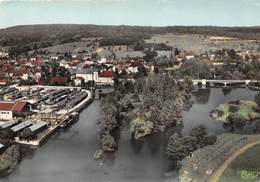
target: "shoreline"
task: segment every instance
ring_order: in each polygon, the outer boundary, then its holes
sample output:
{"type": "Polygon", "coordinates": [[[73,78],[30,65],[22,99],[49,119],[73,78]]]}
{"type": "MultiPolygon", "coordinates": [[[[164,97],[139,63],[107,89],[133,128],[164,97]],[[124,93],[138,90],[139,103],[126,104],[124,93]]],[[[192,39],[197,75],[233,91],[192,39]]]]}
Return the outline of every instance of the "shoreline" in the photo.
{"type": "Polygon", "coordinates": [[[62,121],[58,124],[54,126],[49,128],[48,131],[38,138],[39,139],[27,141],[28,140],[21,140],[17,138],[16,137],[14,142],[17,144],[28,145],[35,146],[39,146],[43,143],[49,139],[49,137],[57,131],[62,123],[65,122],[66,118],[64,116],[71,113],[80,111],[86,107],[89,104],[93,101],[93,94],[88,90],[82,90],[84,91],[88,94],[86,98],[85,98],[79,103],[67,112],[68,111],[60,110],[58,113],[61,115],[63,115],[63,117],[62,121]]]}

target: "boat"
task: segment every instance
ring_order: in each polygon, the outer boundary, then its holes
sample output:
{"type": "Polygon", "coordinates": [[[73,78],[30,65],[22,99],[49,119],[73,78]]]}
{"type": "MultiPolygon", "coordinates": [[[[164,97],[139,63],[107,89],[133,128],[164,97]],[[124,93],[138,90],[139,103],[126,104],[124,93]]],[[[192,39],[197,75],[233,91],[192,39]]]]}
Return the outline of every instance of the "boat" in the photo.
{"type": "Polygon", "coordinates": [[[79,117],[79,114],[76,112],[73,113],[68,116],[66,116],[65,120],[59,125],[61,129],[62,128],[65,129],[66,128],[75,122],[78,121],[79,117]]]}

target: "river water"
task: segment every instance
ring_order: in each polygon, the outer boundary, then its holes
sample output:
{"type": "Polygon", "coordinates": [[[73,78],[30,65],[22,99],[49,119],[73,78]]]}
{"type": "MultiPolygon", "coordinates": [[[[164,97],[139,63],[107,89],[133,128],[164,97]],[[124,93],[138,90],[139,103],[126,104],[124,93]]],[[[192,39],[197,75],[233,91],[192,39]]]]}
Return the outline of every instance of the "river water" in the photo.
{"type": "MultiPolygon", "coordinates": [[[[66,131],[61,131],[52,136],[47,143],[42,146],[37,150],[30,150],[15,171],[9,176],[0,180],[2,182],[126,182],[130,181],[139,182],[145,181],[154,182],[172,182],[177,181],[177,173],[172,162],[165,156],[165,149],[167,142],[167,138],[174,132],[178,130],[185,134],[189,132],[192,127],[203,124],[207,127],[210,133],[219,134],[226,132],[222,125],[210,118],[209,112],[220,104],[228,101],[237,99],[250,100],[254,99],[255,92],[245,89],[237,89],[230,91],[224,91],[219,88],[217,88],[199,90],[198,94],[199,98],[193,106],[188,110],[184,112],[184,128],[172,129],[160,135],[156,135],[148,137],[142,141],[138,142],[131,141],[131,137],[127,126],[121,132],[119,146],[119,150],[113,154],[109,154],[103,160],[99,161],[93,160],[93,154],[99,147],[99,142],[96,123],[99,116],[100,106],[100,101],[96,100],[81,113],[79,122],[78,122],[66,131]]],[[[251,126],[247,128],[238,132],[246,132],[251,126]]]]}

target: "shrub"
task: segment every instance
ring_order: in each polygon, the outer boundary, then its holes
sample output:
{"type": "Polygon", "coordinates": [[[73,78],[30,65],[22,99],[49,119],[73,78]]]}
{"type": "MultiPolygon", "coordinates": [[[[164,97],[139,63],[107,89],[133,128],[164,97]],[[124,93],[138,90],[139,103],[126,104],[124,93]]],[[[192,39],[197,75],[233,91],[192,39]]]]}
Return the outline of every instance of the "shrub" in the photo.
{"type": "Polygon", "coordinates": [[[229,111],[233,113],[237,112],[239,110],[239,106],[237,105],[231,104],[229,107],[229,111]]]}

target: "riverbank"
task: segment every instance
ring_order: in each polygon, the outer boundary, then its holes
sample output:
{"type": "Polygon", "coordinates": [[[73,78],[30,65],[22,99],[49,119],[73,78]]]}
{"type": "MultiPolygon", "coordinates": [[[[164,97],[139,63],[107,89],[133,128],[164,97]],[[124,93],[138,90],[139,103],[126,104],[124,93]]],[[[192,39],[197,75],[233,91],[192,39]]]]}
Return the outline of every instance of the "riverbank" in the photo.
{"type": "Polygon", "coordinates": [[[196,151],[192,153],[192,156],[187,157],[181,162],[182,166],[179,172],[179,176],[180,182],[208,181],[212,179],[218,179],[215,177],[210,177],[213,175],[222,174],[222,168],[221,167],[223,163],[233,156],[236,156],[236,152],[242,150],[244,146],[250,145],[252,143],[256,142],[260,142],[260,135],[248,135],[226,134],[221,134],[218,138],[215,144],[210,146],[205,147],[196,151]],[[214,173],[218,170],[221,172],[214,173]]]}
{"type": "Polygon", "coordinates": [[[82,90],[87,93],[87,97],[85,98],[80,102],[72,108],[68,110],[63,109],[63,110],[58,111],[57,113],[60,117],[56,119],[60,120],[60,122],[57,122],[57,124],[48,128],[47,130],[40,133],[36,139],[30,140],[22,140],[16,137],[15,139],[15,143],[19,144],[35,146],[38,146],[45,142],[48,138],[56,132],[65,121],[66,123],[66,116],[73,113],[74,112],[79,112],[83,109],[89,104],[93,101],[93,94],[88,90],[82,90]]]}
{"type": "MultiPolygon", "coordinates": [[[[256,160],[252,161],[249,160],[253,158],[259,159],[259,146],[257,150],[251,153],[251,155],[243,156],[240,157],[241,154],[244,155],[244,153],[253,147],[260,144],[260,137],[258,136],[254,137],[256,138],[252,137],[252,138],[248,143],[238,150],[233,153],[232,154],[232,155],[227,158],[224,162],[214,173],[211,177],[210,180],[212,182],[218,182],[218,181],[227,167],[229,167],[230,164],[239,157],[246,161],[255,163],[256,161],[256,166],[253,170],[258,170],[259,164],[256,160]]],[[[246,168],[250,165],[243,164],[246,165],[244,167],[242,163],[241,165],[236,167],[239,167],[241,170],[241,168],[245,170],[251,170],[253,169],[246,168]]],[[[241,174],[240,172],[241,177],[243,177],[241,174]]]]}
{"type": "Polygon", "coordinates": [[[21,155],[19,149],[20,148],[16,146],[12,146],[10,147],[0,155],[0,177],[3,177],[8,175],[13,172],[13,171],[16,167],[21,159],[21,155]]]}
{"type": "MultiPolygon", "coordinates": [[[[209,89],[200,89],[198,94],[201,98],[196,100],[192,107],[184,112],[184,118],[183,127],[177,128],[173,127],[160,134],[156,134],[150,135],[138,141],[131,140],[131,135],[128,124],[120,130],[120,136],[118,144],[121,148],[114,153],[105,154],[104,158],[97,161],[92,158],[96,150],[100,148],[99,135],[97,132],[98,127],[97,123],[100,115],[100,100],[96,100],[87,107],[81,112],[79,121],[72,127],[65,131],[59,130],[38,150],[28,152],[24,159],[13,173],[7,177],[1,179],[1,182],[35,182],[38,180],[41,182],[48,182],[52,181],[59,182],[70,182],[74,181],[79,182],[93,181],[104,182],[110,181],[117,182],[147,181],[151,182],[166,181],[178,181],[178,175],[173,161],[169,160],[165,152],[167,145],[167,139],[173,134],[178,132],[184,135],[188,135],[193,127],[200,125],[206,126],[210,134],[219,135],[226,132],[221,122],[216,122],[210,117],[209,112],[221,104],[229,101],[241,99],[244,100],[253,100],[256,92],[246,89],[234,89],[227,94],[220,88],[213,88],[209,89]]],[[[243,132],[250,130],[246,126],[243,132]]]]}

